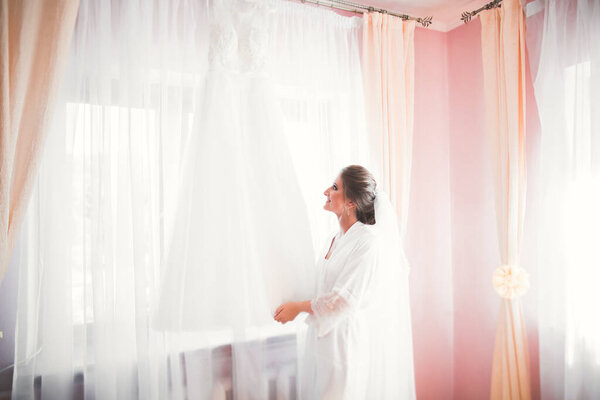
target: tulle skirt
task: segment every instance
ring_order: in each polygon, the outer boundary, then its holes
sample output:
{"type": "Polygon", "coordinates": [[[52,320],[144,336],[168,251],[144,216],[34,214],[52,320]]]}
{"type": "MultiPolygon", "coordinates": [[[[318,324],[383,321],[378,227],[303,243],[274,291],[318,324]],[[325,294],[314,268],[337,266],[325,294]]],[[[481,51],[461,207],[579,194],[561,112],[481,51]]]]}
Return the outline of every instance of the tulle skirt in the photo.
{"type": "Polygon", "coordinates": [[[153,325],[158,329],[173,331],[196,331],[272,324],[272,312],[284,301],[309,299],[314,290],[314,259],[311,236],[306,207],[298,185],[287,143],[280,109],[266,78],[212,69],[199,93],[191,136],[186,144],[177,209],[153,325]]]}

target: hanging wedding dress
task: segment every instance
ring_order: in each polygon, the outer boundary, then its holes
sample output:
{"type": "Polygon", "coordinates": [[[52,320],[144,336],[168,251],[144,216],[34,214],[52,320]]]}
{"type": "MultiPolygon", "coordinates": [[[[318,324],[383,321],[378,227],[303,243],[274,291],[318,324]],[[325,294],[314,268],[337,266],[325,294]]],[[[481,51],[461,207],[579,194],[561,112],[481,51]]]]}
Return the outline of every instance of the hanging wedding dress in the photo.
{"type": "Polygon", "coordinates": [[[214,329],[244,329],[273,323],[272,313],[283,302],[308,297],[312,291],[314,260],[310,229],[304,201],[297,182],[284,132],[283,120],[267,74],[268,35],[267,30],[269,14],[268,3],[263,1],[231,0],[217,2],[210,9],[212,21],[209,54],[209,69],[198,97],[192,134],[186,146],[177,215],[165,267],[163,283],[154,323],[155,328],[172,331],[204,331],[214,329]]]}
{"type": "Polygon", "coordinates": [[[329,246],[324,249],[317,263],[318,274],[317,295],[310,301],[313,314],[307,320],[309,327],[306,336],[306,350],[301,379],[300,398],[309,400],[392,399],[416,399],[414,376],[411,322],[409,302],[407,263],[403,254],[394,211],[385,193],[378,193],[375,203],[376,225],[367,225],[357,221],[346,232],[340,231],[332,240],[330,257],[325,259],[329,246]]]}

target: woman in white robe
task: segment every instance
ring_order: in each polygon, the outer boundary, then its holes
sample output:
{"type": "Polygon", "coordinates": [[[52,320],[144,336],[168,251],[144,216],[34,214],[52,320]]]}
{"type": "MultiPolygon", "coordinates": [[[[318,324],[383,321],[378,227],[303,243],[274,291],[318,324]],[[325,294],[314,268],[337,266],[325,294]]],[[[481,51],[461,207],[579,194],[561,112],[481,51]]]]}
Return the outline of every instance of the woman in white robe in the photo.
{"type": "Polygon", "coordinates": [[[312,300],[284,303],[276,311],[274,319],[284,324],[294,319],[301,312],[309,312],[305,354],[300,379],[300,399],[415,399],[411,326],[408,298],[407,266],[402,252],[394,213],[383,193],[376,192],[376,184],[371,174],[362,166],[350,166],[343,169],[332,186],[323,192],[327,198],[324,209],[336,214],[341,229],[324,250],[317,263],[318,274],[317,293],[312,300]]]}

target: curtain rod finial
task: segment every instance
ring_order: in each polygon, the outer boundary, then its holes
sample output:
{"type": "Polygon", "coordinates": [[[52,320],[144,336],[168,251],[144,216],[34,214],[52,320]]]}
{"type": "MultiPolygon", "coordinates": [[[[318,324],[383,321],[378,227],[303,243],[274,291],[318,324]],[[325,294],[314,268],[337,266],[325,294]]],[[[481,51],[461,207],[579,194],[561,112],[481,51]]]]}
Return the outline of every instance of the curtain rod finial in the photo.
{"type": "Polygon", "coordinates": [[[462,13],[461,19],[465,24],[469,22],[471,20],[472,14],[470,12],[466,11],[462,13]]]}
{"type": "Polygon", "coordinates": [[[424,27],[427,28],[432,22],[432,16],[428,16],[423,18],[418,18],[417,21],[418,22],[424,27]]]}

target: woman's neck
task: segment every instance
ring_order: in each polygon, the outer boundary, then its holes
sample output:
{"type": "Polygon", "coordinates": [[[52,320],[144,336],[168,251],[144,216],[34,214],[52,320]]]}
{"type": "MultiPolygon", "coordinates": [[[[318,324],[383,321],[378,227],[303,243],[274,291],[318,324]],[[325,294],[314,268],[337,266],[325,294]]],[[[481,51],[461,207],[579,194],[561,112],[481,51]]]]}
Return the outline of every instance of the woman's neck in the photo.
{"type": "Polygon", "coordinates": [[[355,214],[353,214],[349,216],[343,215],[338,219],[340,227],[345,235],[348,229],[358,221],[358,220],[355,214]]]}

